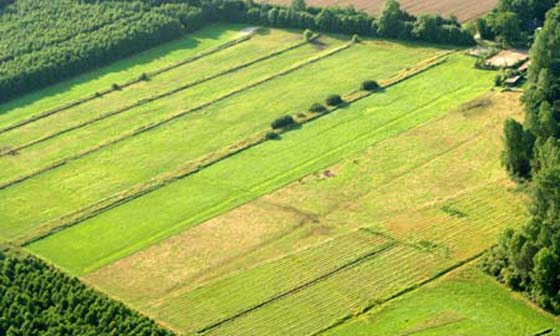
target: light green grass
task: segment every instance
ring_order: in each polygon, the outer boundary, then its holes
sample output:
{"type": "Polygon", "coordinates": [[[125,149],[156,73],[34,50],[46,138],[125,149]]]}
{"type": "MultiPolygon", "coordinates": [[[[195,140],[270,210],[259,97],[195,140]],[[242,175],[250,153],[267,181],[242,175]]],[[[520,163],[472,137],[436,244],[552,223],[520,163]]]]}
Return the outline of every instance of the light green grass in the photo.
{"type": "Polygon", "coordinates": [[[121,83],[137,78],[139,74],[155,70],[175,63],[204,50],[228,41],[237,36],[245,26],[240,25],[220,24],[205,28],[193,35],[189,35],[183,38],[146,51],[75,78],[22,97],[4,104],[0,105],[0,126],[3,127],[41,112],[59,106],[64,103],[89,95],[95,91],[108,88],[114,83],[121,83]]]}
{"type": "Polygon", "coordinates": [[[554,328],[555,332],[546,335],[559,335],[560,325],[556,319],[549,315],[540,311],[518,295],[513,294],[472,266],[453,273],[418,290],[405,295],[358,318],[352,319],[348,322],[324,334],[330,336],[368,336],[372,335],[385,336],[403,335],[426,336],[491,335],[531,336],[550,328],[554,328]]]}
{"type": "Polygon", "coordinates": [[[387,138],[396,135],[445,113],[452,107],[475,98],[490,88],[492,73],[476,70],[472,66],[472,59],[458,55],[451,58],[444,64],[406,81],[305,126],[300,130],[288,133],[279,141],[271,141],[230,158],[202,171],[68,229],[28,246],[29,250],[36,253],[75,274],[83,274],[116,260],[266,193],[270,192],[306,175],[328,166],[387,138]]]}
{"type": "MultiPolygon", "coordinates": [[[[302,43],[300,34],[277,30],[266,30],[266,31],[238,44],[173,69],[131,86],[47,117],[6,132],[0,135],[0,147],[16,147],[55,133],[73,126],[78,125],[108,112],[117,110],[147,98],[161,94],[182,86],[227,70],[276,51],[284,49],[302,43]]],[[[20,158],[26,154],[31,157],[38,153],[42,153],[40,149],[34,154],[29,155],[27,150],[19,152],[18,161],[26,161],[26,158],[20,158]]],[[[134,109],[124,113],[128,119],[139,113],[134,109]]],[[[199,97],[190,95],[193,105],[207,97],[199,97]]],[[[128,123],[128,130],[139,126],[133,122],[128,123]]],[[[205,88],[213,88],[212,81],[205,84],[205,88]]],[[[160,116],[165,115],[168,110],[157,111],[160,116]]],[[[107,120],[106,124],[120,124],[112,120],[107,120]]],[[[80,131],[73,131],[74,136],[79,136],[80,131]]],[[[178,105],[175,110],[188,107],[178,105]]],[[[235,86],[236,82],[234,79],[230,86],[235,86]]],[[[105,133],[98,138],[108,137],[105,133]]],[[[176,95],[182,95],[188,92],[181,92],[176,95]]],[[[149,117],[144,123],[148,123],[149,117]]]]}
{"type": "MultiPolygon", "coordinates": [[[[241,86],[287,68],[318,53],[315,47],[307,45],[282,54],[244,69],[209,81],[177,93],[171,96],[139,106],[96,123],[81,128],[23,150],[15,156],[7,156],[0,158],[0,181],[8,181],[17,176],[22,176],[56,161],[80,152],[111,139],[174,114],[213,100],[241,86]]],[[[166,91],[250,61],[272,52],[284,49],[299,43],[300,35],[275,30],[265,36],[257,36],[246,42],[171,71],[146,82],[85,104],[64,112],[0,135],[0,146],[5,145],[23,144],[30,140],[62,130],[68,127],[91,119],[98,115],[115,110],[155,94],[166,91]]],[[[334,45],[338,45],[339,41],[324,39],[334,45]]],[[[180,124],[184,127],[186,121],[180,124]]]]}
{"type": "MultiPolygon", "coordinates": [[[[180,165],[238,142],[267,129],[271,121],[284,114],[305,111],[314,101],[321,100],[331,92],[347,92],[359,87],[361,77],[384,78],[433,54],[435,49],[417,48],[385,42],[372,42],[353,46],[337,54],[265,83],[195,113],[191,113],[162,127],[131,138],[123,142],[77,160],[57,169],[4,190],[0,194],[3,201],[1,205],[3,237],[11,237],[26,232],[43,223],[80,209],[104,198],[143,182],[157,175],[176,168],[180,165]],[[400,55],[398,61],[389,61],[396,55],[400,55]],[[337,69],[336,76],[332,74],[333,69],[337,69]],[[388,62],[393,65],[383,65],[388,62]]],[[[185,95],[180,95],[172,103],[181,107],[185,102],[185,95]]],[[[227,82],[233,80],[237,75],[222,79],[227,82]]],[[[239,82],[240,87],[247,82],[239,82]]],[[[325,50],[317,55],[329,52],[325,50]]]]}

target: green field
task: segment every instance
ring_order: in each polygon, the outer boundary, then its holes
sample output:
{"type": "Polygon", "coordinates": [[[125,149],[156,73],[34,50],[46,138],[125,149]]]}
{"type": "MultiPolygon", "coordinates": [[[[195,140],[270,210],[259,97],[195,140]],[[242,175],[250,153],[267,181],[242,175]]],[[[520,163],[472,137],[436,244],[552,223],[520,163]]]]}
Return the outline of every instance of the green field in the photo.
{"type": "Polygon", "coordinates": [[[214,47],[238,36],[242,26],[228,25],[214,25],[200,31],[195,35],[189,35],[183,39],[172,42],[134,56],[75,78],[75,79],[58,84],[4,104],[0,105],[0,126],[4,127],[23,119],[37,114],[43,111],[60,106],[61,102],[68,102],[89,95],[98,90],[107,89],[114,83],[123,83],[136,78],[140,73],[152,71],[175,63],[183,59],[194,55],[202,50],[214,47]]]}
{"type": "MultiPolygon", "coordinates": [[[[360,81],[356,78],[383,78],[434,54],[434,49],[415,49],[389,43],[387,49],[379,48],[384,42],[372,42],[354,46],[314,63],[310,63],[294,71],[232,96],[193,113],[189,113],[162,126],[128,138],[116,144],[69,162],[63,166],[46,172],[28,180],[5,189],[3,193],[6,203],[1,206],[5,228],[4,238],[11,238],[69,214],[80,211],[96,202],[133,187],[137,187],[147,180],[216,152],[223,151],[225,146],[245,141],[249,137],[266,130],[270,121],[290,110],[292,113],[305,112],[312,102],[321,100],[331,92],[347,92],[359,87],[360,81]],[[341,80],[330,75],[327,70],[338,66],[349,79],[341,80]],[[379,66],[399,51],[403,54],[402,63],[394,62],[389,66],[379,66]],[[363,59],[363,67],[352,65],[349,60],[363,59]],[[306,89],[304,78],[316,84],[306,89]],[[7,202],[17,199],[17,209],[7,202]],[[290,84],[296,82],[303,88],[296,88],[290,84]],[[41,189],[47,194],[41,195],[41,189]],[[379,53],[379,58],[372,56],[379,53]]],[[[223,78],[226,85],[245,87],[253,69],[249,69],[223,78]]],[[[306,62],[305,48],[294,51],[299,62],[306,62]]],[[[281,68],[285,57],[291,58],[289,53],[274,58],[268,62],[279,62],[281,68]]],[[[327,54],[330,50],[318,50],[310,44],[309,48],[319,56],[327,54]]],[[[185,102],[172,100],[169,105],[176,108],[185,102]]],[[[19,156],[4,157],[5,161],[15,160],[20,165],[19,156]]],[[[275,71],[274,67],[264,63],[263,69],[275,71]]],[[[177,96],[189,102],[189,94],[177,96]]],[[[199,94],[195,97],[205,103],[205,97],[199,94]]],[[[209,82],[207,87],[217,87],[215,83],[209,82]]],[[[323,43],[328,43],[331,39],[325,38],[323,43]]],[[[64,142],[66,137],[61,137],[60,141],[64,142]]],[[[124,116],[123,122],[129,123],[124,116]]]]}
{"type": "Polygon", "coordinates": [[[330,336],[403,335],[441,336],[454,335],[505,335],[518,336],[535,335],[550,329],[556,330],[545,335],[558,335],[558,321],[553,317],[533,307],[523,298],[508,291],[489,277],[483,274],[473,266],[469,266],[434,282],[423,288],[405,295],[387,304],[349,321],[323,334],[330,336]]]}
{"type": "Polygon", "coordinates": [[[473,266],[506,227],[517,227],[526,220],[525,197],[508,179],[499,162],[502,145],[502,125],[508,117],[521,118],[520,94],[493,90],[494,72],[475,69],[474,59],[455,49],[375,39],[356,41],[338,35],[321,35],[305,43],[300,30],[260,29],[253,34],[242,25],[220,25],[207,28],[193,36],[167,44],[0,107],[0,242],[24,249],[181,334],[214,335],[400,335],[495,334],[503,329],[514,335],[531,335],[559,324],[492,281],[473,266]],[[287,114],[294,116],[299,123],[272,140],[265,137],[273,120],[287,114]],[[341,94],[348,102],[319,116],[307,110],[333,93],[341,94]],[[373,93],[360,90],[362,81],[372,78],[387,86],[373,93]],[[142,73],[150,74],[142,80],[112,89],[112,84],[137,80],[142,73]]]}
{"type": "MultiPolygon", "coordinates": [[[[489,88],[490,73],[469,69],[470,59],[455,55],[444,64],[389,89],[382,94],[372,96],[306,126],[300,131],[289,133],[280,141],[272,141],[245,151],[198,173],[166,186],[147,195],[31,245],[29,249],[60,265],[65,269],[77,274],[88,272],[205,220],[329,165],[352,153],[362,150],[373,144],[444,113],[450,108],[477,96],[489,88]],[[463,69],[464,82],[457,81],[457,71],[463,69]],[[128,237],[126,242],[118,238],[124,235],[128,237]],[[149,214],[138,210],[150,208],[149,214]],[[67,247],[63,250],[56,248],[61,244],[67,247]],[[93,241],[86,237],[97,237],[93,241]],[[180,204],[175,199],[183,199],[180,204]],[[268,167],[264,172],[261,167],[268,167]]],[[[36,191],[38,178],[7,190],[6,193],[16,192],[25,186],[36,191]]],[[[49,202],[63,204],[52,197],[49,202]]],[[[25,195],[21,192],[17,192],[21,200],[25,195]]],[[[3,208],[10,209],[9,205],[4,203],[3,208]]],[[[19,209],[24,209],[20,201],[19,209]]],[[[131,174],[128,168],[127,177],[131,174]]]]}

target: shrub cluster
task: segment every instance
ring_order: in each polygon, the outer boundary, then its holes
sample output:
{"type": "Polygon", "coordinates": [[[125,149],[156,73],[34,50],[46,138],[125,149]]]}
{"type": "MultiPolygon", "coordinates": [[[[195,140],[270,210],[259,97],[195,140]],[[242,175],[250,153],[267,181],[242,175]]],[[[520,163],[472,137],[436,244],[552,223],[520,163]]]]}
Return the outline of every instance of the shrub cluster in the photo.
{"type": "Polygon", "coordinates": [[[319,103],[315,103],[310,107],[309,111],[311,112],[318,113],[323,113],[327,112],[327,108],[323,105],[319,103]]]}
{"type": "Polygon", "coordinates": [[[341,96],[336,94],[332,94],[334,95],[329,95],[326,99],[326,104],[329,106],[337,106],[343,103],[343,100],[341,96]]]}
{"type": "Polygon", "coordinates": [[[372,80],[368,80],[363,82],[361,88],[366,91],[374,91],[379,89],[380,87],[380,86],[376,81],[372,80]]]}
{"type": "Polygon", "coordinates": [[[284,116],[279,118],[273,121],[271,124],[272,129],[280,129],[285,128],[291,126],[295,124],[295,120],[294,119],[291,115],[286,115],[284,116]]]}

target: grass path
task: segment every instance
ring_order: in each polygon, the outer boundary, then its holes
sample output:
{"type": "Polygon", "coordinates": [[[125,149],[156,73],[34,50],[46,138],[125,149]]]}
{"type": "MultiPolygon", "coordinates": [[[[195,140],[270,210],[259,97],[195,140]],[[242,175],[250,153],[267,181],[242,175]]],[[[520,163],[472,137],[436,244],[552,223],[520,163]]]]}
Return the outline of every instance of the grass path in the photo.
{"type": "Polygon", "coordinates": [[[127,255],[237,206],[338,161],[347,156],[362,150],[388,137],[393,136],[444,113],[451,107],[478,96],[489,88],[491,73],[474,70],[470,65],[471,59],[456,55],[435,71],[430,71],[390,88],[384,93],[370,97],[308,125],[302,130],[286,134],[281,141],[269,142],[251,149],[189,177],[171,184],[152,193],[28,246],[30,250],[54,262],[75,274],[83,274],[127,255]],[[457,72],[462,74],[464,81],[457,81],[457,72]],[[63,250],[52,248],[61,244],[67,247],[63,250]],[[119,239],[121,235],[129,238],[125,243],[119,239]],[[89,237],[95,237],[95,244],[89,237]]]}

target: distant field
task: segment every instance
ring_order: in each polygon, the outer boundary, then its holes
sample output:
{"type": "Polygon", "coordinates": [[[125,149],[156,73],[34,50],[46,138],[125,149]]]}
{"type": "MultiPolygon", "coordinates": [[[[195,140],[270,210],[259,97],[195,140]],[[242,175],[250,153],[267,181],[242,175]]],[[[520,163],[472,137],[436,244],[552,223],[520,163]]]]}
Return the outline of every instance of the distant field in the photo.
{"type": "MultiPolygon", "coordinates": [[[[424,14],[435,13],[447,16],[454,15],[462,22],[468,21],[478,17],[494,8],[497,4],[499,0],[400,0],[401,7],[414,14],[424,14]]],[[[317,6],[347,6],[352,5],[356,8],[364,10],[371,14],[376,15],[380,12],[386,0],[309,0],[307,4],[317,6]]],[[[289,0],[271,0],[270,2],[274,3],[289,4],[289,0]]]]}
{"type": "Polygon", "coordinates": [[[369,312],[323,334],[327,336],[362,336],[377,335],[381,336],[404,335],[442,336],[453,335],[505,335],[518,336],[535,335],[550,329],[555,329],[545,335],[560,335],[557,322],[555,318],[536,309],[525,299],[506,290],[492,278],[483,274],[473,265],[450,274],[418,290],[405,295],[384,306],[369,312]]]}

